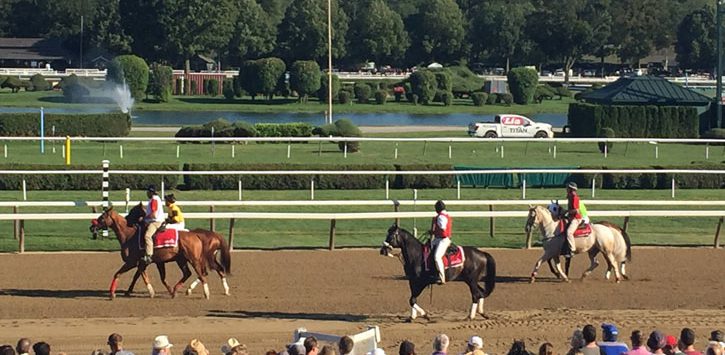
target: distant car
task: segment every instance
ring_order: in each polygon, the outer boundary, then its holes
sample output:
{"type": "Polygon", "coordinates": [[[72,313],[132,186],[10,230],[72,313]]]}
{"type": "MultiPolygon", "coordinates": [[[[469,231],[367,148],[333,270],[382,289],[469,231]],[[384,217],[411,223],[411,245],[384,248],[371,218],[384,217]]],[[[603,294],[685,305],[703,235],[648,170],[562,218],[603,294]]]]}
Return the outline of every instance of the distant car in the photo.
{"type": "Polygon", "coordinates": [[[563,69],[556,69],[554,73],[554,76],[560,77],[564,77],[565,75],[565,73],[563,69]]]}
{"type": "Polygon", "coordinates": [[[537,123],[524,116],[511,114],[500,114],[495,116],[494,122],[473,122],[469,124],[468,133],[471,136],[489,138],[508,138],[512,137],[521,138],[529,137],[540,138],[553,138],[554,136],[551,125],[544,123],[537,123]]]}

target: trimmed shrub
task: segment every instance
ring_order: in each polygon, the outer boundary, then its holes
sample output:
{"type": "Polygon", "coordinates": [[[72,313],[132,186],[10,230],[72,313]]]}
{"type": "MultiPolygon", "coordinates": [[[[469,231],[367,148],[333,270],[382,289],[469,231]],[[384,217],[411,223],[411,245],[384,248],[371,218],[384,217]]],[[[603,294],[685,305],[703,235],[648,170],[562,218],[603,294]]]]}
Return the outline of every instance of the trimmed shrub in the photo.
{"type": "MultiPolygon", "coordinates": [[[[665,173],[649,174],[617,174],[613,173],[595,174],[580,174],[576,173],[571,175],[571,180],[576,182],[582,186],[587,186],[591,185],[591,178],[596,177],[598,187],[608,189],[670,189],[673,175],[665,173]]],[[[686,174],[676,176],[677,188],[708,189],[719,189],[725,187],[725,174],[686,174]]],[[[723,164],[711,164],[693,163],[693,164],[681,166],[650,166],[638,167],[638,169],[684,169],[707,170],[724,170],[723,164]]],[[[606,169],[606,167],[595,166],[593,167],[581,167],[581,169],[606,169]]]]}
{"type": "Polygon", "coordinates": [[[453,101],[453,94],[450,92],[443,92],[441,99],[441,100],[445,107],[446,106],[451,106],[453,101]]]}
{"type": "MultiPolygon", "coordinates": [[[[612,128],[606,127],[605,127],[600,130],[598,137],[603,138],[614,138],[616,137],[615,132],[612,128]]],[[[613,142],[598,142],[598,146],[601,153],[604,153],[606,147],[607,152],[610,153],[612,148],[614,144],[613,142]]]]}
{"type": "MultiPolygon", "coordinates": [[[[22,186],[22,181],[26,180],[26,188],[33,190],[88,190],[90,186],[96,186],[100,178],[101,165],[75,165],[71,166],[57,165],[25,164],[2,164],[0,169],[17,170],[98,170],[98,174],[38,175],[0,175],[0,189],[7,190],[19,190],[22,186]]],[[[122,190],[126,188],[135,189],[146,189],[148,185],[159,183],[160,179],[158,175],[114,175],[109,181],[111,190],[122,190]]],[[[171,173],[162,177],[166,187],[170,189],[177,188],[180,182],[179,175],[179,166],[175,164],[156,164],[150,165],[120,164],[124,169],[137,170],[156,170],[167,171],[171,173]]]]}
{"type": "Polygon", "coordinates": [[[80,102],[84,100],[90,93],[88,89],[82,84],[80,80],[75,74],[72,74],[64,78],[63,78],[60,84],[65,99],[71,102],[80,102]]]}
{"type": "MultiPolygon", "coordinates": [[[[51,114],[45,113],[45,125],[46,135],[51,135],[52,126],[56,127],[56,136],[92,136],[109,137],[126,136],[129,134],[131,126],[131,119],[128,114],[116,113],[81,114],[51,114]]],[[[40,123],[36,113],[0,113],[0,136],[37,136],[40,128],[40,123]]]]}
{"type": "Polygon", "coordinates": [[[506,93],[502,93],[500,94],[496,94],[498,95],[498,99],[497,101],[504,104],[508,106],[512,105],[514,101],[512,94],[506,93]]]}
{"type": "MultiPolygon", "coordinates": [[[[317,96],[321,103],[325,103],[328,102],[328,95],[329,91],[328,86],[328,77],[326,73],[322,73],[320,76],[320,88],[317,93],[317,96]]],[[[333,100],[338,97],[341,87],[341,83],[339,78],[336,74],[332,74],[332,96],[333,100]]]]}
{"type": "Polygon", "coordinates": [[[180,78],[175,80],[175,92],[178,96],[179,95],[183,93],[183,89],[182,89],[184,81],[180,78]]]}
{"type": "Polygon", "coordinates": [[[492,94],[489,94],[486,100],[486,104],[489,105],[493,105],[497,103],[498,98],[498,94],[494,93],[490,93],[492,94]]]}
{"type": "Polygon", "coordinates": [[[446,69],[438,70],[433,71],[435,76],[436,81],[437,89],[446,92],[452,91],[453,85],[452,80],[452,76],[450,71],[446,69]]]}
{"type": "Polygon", "coordinates": [[[354,87],[354,93],[358,103],[368,103],[372,90],[370,86],[366,84],[362,83],[357,83],[354,87]]]}
{"type": "Polygon", "coordinates": [[[535,92],[538,85],[538,74],[536,70],[523,67],[511,69],[507,75],[509,88],[513,97],[513,102],[523,105],[533,102],[535,92]]]}
{"type": "Polygon", "coordinates": [[[488,99],[488,94],[484,92],[474,92],[471,96],[474,106],[483,106],[486,102],[488,99]]]}
{"type": "MultiPolygon", "coordinates": [[[[334,136],[343,137],[362,137],[362,132],[357,126],[353,124],[351,120],[343,118],[334,122],[335,129],[334,136]]],[[[345,146],[347,146],[347,153],[354,153],[360,151],[360,142],[339,142],[338,146],[341,151],[345,150],[345,146]]]]}
{"type": "Polygon", "coordinates": [[[238,121],[233,124],[231,128],[233,131],[232,137],[254,137],[258,136],[258,132],[254,125],[244,121],[238,121]]]}
{"type": "Polygon", "coordinates": [[[302,122],[296,123],[287,123],[283,124],[265,123],[258,123],[253,126],[257,132],[257,136],[262,137],[312,137],[314,128],[311,124],[302,122]]]}
{"type": "Polygon", "coordinates": [[[542,103],[544,99],[548,100],[552,100],[553,98],[556,94],[551,86],[547,85],[539,85],[541,86],[537,86],[534,97],[534,101],[537,103],[542,103]]]}
{"type": "Polygon", "coordinates": [[[414,105],[418,105],[418,104],[420,101],[420,99],[417,94],[412,94],[411,97],[412,101],[414,105]]]}
{"type": "Polygon", "coordinates": [[[107,72],[107,80],[120,84],[126,83],[130,89],[132,97],[138,101],[144,98],[148,84],[149,76],[149,68],[144,59],[134,55],[122,55],[114,58],[109,64],[107,72]]]}
{"type": "MultiPolygon", "coordinates": [[[[261,94],[266,95],[270,101],[273,97],[275,92],[281,91],[279,89],[280,81],[284,82],[286,67],[285,63],[281,59],[274,57],[260,59],[255,61],[255,67],[256,71],[252,73],[252,77],[254,84],[250,86],[261,94]]],[[[251,93],[253,91],[246,90],[251,93]]]]}
{"type": "Polygon", "coordinates": [[[437,83],[435,75],[429,70],[419,70],[411,74],[408,79],[411,85],[413,94],[417,95],[418,99],[414,101],[418,103],[428,104],[433,101],[436,93],[437,83]]]}
{"type": "MultiPolygon", "coordinates": [[[[393,185],[396,188],[403,188],[407,189],[414,188],[418,189],[429,188],[451,188],[454,186],[455,176],[451,175],[396,175],[393,185]]],[[[412,164],[408,165],[397,165],[395,170],[399,171],[432,170],[453,170],[453,167],[449,164],[412,164]]]]}
{"type": "Polygon", "coordinates": [[[697,111],[694,107],[670,106],[634,106],[598,105],[582,103],[573,103],[569,105],[568,124],[571,128],[572,135],[576,137],[593,137],[605,127],[611,128],[622,138],[634,137],[639,138],[697,138],[700,122],[697,111]]]}
{"type": "Polygon", "coordinates": [[[412,103],[416,103],[417,101],[418,100],[413,100],[413,96],[414,94],[412,90],[412,86],[410,82],[405,82],[403,86],[403,87],[405,91],[405,96],[407,101],[412,103]]]}
{"type": "Polygon", "coordinates": [[[725,128],[715,128],[710,130],[709,130],[702,134],[700,138],[713,139],[725,139],[725,128]]]}
{"type": "Polygon", "coordinates": [[[314,61],[295,61],[290,68],[290,76],[289,81],[290,89],[298,93],[300,102],[308,102],[308,96],[317,93],[321,87],[321,83],[320,79],[321,73],[319,65],[314,61]]]}
{"type": "Polygon", "coordinates": [[[0,76],[0,86],[1,88],[3,83],[4,84],[7,79],[7,77],[5,76],[0,76]]]}
{"type": "Polygon", "coordinates": [[[554,92],[559,96],[559,99],[562,99],[564,97],[572,97],[572,93],[568,88],[563,86],[559,86],[559,87],[554,88],[554,92]]]}
{"type": "Polygon", "coordinates": [[[171,88],[173,77],[173,69],[169,66],[161,65],[155,62],[151,67],[148,89],[149,93],[154,96],[154,98],[160,102],[167,102],[170,100],[172,88],[171,88]]]}
{"type": "Polygon", "coordinates": [[[191,87],[190,89],[191,95],[200,95],[199,90],[197,85],[197,81],[193,80],[190,80],[189,83],[191,87]]]}
{"type": "Polygon", "coordinates": [[[258,61],[250,60],[245,60],[240,67],[239,74],[236,79],[235,95],[241,97],[242,90],[246,92],[251,96],[252,100],[255,100],[259,92],[260,92],[259,83],[258,69],[259,65],[258,61]]]}
{"type": "Polygon", "coordinates": [[[345,90],[341,90],[338,95],[338,99],[339,103],[343,104],[347,104],[352,102],[352,95],[349,91],[345,90]]]}
{"type": "Polygon", "coordinates": [[[46,91],[50,89],[50,85],[40,73],[37,73],[31,77],[30,82],[30,87],[32,91],[46,91]]]}
{"type": "Polygon", "coordinates": [[[219,95],[219,83],[217,79],[209,79],[205,87],[206,91],[206,95],[210,96],[215,97],[219,95]]]}
{"type": "Polygon", "coordinates": [[[20,89],[29,87],[28,86],[28,84],[17,78],[12,76],[8,77],[5,77],[5,80],[0,84],[0,88],[9,88],[14,93],[16,93],[20,91],[20,89]]]}
{"type": "Polygon", "coordinates": [[[231,79],[227,79],[223,81],[223,88],[222,93],[226,100],[233,100],[235,96],[234,83],[235,82],[231,79]]]}
{"type": "Polygon", "coordinates": [[[388,94],[387,91],[383,90],[377,90],[375,93],[375,98],[376,104],[382,105],[386,103],[387,101],[388,94]]]}

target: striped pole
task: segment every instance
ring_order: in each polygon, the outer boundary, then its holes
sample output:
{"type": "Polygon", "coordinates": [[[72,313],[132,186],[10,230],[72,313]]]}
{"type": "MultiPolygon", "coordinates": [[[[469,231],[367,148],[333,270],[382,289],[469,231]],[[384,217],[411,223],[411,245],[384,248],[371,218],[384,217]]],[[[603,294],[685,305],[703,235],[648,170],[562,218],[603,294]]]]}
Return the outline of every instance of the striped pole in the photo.
{"type": "MultiPolygon", "coordinates": [[[[109,168],[110,160],[102,160],[102,167],[103,171],[102,176],[102,207],[105,213],[110,207],[109,202],[109,168]]],[[[107,228],[103,228],[102,235],[104,238],[108,237],[109,233],[107,228]]]]}

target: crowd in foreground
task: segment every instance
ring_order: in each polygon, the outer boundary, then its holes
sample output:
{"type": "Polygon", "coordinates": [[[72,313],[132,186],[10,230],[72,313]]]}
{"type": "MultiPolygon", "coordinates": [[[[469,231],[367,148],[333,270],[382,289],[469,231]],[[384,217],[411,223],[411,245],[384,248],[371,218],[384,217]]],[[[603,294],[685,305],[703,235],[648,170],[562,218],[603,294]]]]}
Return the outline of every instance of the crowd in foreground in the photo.
{"type": "MultiPolygon", "coordinates": [[[[678,338],[672,335],[666,335],[656,329],[646,336],[639,330],[632,331],[629,344],[618,340],[619,331],[614,324],[602,323],[602,341],[597,341],[597,329],[592,325],[587,325],[581,329],[576,329],[570,339],[570,348],[565,355],[648,355],[652,354],[681,355],[724,355],[725,344],[724,335],[720,330],[712,331],[707,343],[700,349],[696,344],[695,332],[689,328],[683,328],[678,338]]],[[[290,344],[280,351],[270,350],[264,355],[349,355],[353,353],[354,341],[348,336],[343,336],[336,345],[321,345],[315,337],[306,337],[303,342],[290,344]]],[[[433,339],[431,355],[486,355],[483,338],[475,335],[470,337],[461,351],[452,348],[447,334],[439,334],[433,339]]],[[[21,338],[15,347],[8,345],[0,345],[0,355],[51,355],[51,345],[42,341],[33,343],[27,338],[21,338]]],[[[92,355],[135,355],[124,349],[123,337],[115,332],[108,337],[109,352],[99,348],[91,352],[92,355]]],[[[174,346],[166,335],[159,335],[153,340],[150,351],[152,355],[170,355],[174,346]]],[[[247,347],[234,338],[230,338],[220,347],[220,352],[225,355],[248,355],[247,347]]],[[[217,351],[209,351],[205,345],[197,339],[193,339],[180,351],[184,355],[208,355],[217,351]]],[[[406,340],[399,344],[399,355],[416,355],[429,353],[429,350],[420,351],[413,342],[406,340]]],[[[511,355],[536,355],[527,349],[524,340],[515,340],[506,354],[511,355]]],[[[553,344],[547,342],[539,345],[538,355],[555,355],[553,344]]],[[[366,355],[386,355],[383,349],[377,348],[366,355]]]]}

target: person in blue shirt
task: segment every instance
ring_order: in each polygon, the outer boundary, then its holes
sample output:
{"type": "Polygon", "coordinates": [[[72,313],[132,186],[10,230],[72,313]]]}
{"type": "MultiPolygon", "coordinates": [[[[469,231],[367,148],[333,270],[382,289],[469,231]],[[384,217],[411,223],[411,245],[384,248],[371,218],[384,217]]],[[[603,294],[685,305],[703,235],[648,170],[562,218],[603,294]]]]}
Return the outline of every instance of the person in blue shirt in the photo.
{"type": "Polygon", "coordinates": [[[603,341],[597,344],[601,350],[602,354],[611,355],[620,355],[630,350],[624,342],[617,342],[618,330],[614,324],[604,323],[601,325],[603,336],[603,341]]]}

